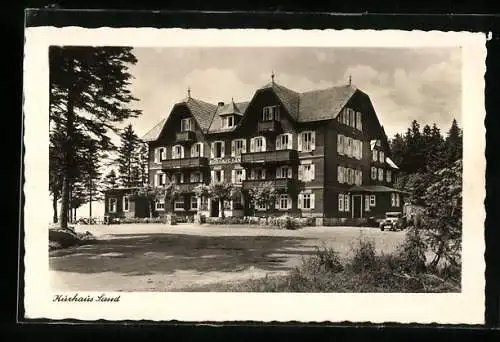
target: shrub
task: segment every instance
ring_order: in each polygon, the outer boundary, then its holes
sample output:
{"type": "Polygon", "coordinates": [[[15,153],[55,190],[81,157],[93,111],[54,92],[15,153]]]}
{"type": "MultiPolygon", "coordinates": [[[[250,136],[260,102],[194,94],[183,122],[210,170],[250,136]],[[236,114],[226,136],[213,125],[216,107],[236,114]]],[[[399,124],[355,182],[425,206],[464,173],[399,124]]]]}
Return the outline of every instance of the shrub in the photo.
{"type": "Polygon", "coordinates": [[[344,267],[339,256],[337,252],[331,248],[324,247],[320,248],[316,246],[315,249],[315,253],[311,257],[302,260],[301,270],[305,272],[313,273],[324,272],[328,272],[337,273],[343,271],[344,267]]]}
{"type": "Polygon", "coordinates": [[[416,229],[409,229],[406,234],[405,240],[403,244],[399,246],[396,257],[397,256],[400,262],[399,267],[400,270],[409,273],[420,273],[425,272],[426,268],[426,258],[425,253],[427,249],[427,246],[424,241],[420,231],[416,229]]]}
{"type": "Polygon", "coordinates": [[[375,270],[377,260],[376,259],[376,255],[374,242],[369,240],[359,239],[358,244],[353,250],[354,254],[351,261],[351,266],[354,272],[362,272],[371,270],[375,270]]]}

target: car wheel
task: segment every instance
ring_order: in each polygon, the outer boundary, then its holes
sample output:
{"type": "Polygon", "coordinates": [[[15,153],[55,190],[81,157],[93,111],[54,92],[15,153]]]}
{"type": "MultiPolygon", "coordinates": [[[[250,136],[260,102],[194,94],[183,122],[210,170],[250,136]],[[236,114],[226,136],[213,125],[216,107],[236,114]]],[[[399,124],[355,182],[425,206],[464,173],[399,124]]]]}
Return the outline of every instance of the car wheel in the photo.
{"type": "Polygon", "coordinates": [[[380,227],[380,230],[383,231],[384,231],[384,227],[380,227]]]}

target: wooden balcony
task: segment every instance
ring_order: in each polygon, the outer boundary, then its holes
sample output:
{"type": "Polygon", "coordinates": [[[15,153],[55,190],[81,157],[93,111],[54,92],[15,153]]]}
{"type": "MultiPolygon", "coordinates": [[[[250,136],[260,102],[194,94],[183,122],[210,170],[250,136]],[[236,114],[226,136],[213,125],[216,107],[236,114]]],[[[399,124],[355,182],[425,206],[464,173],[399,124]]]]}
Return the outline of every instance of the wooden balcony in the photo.
{"type": "Polygon", "coordinates": [[[178,188],[181,193],[190,193],[194,191],[194,188],[201,184],[205,184],[202,182],[196,182],[194,183],[183,183],[177,184],[178,188]]]}
{"type": "Polygon", "coordinates": [[[276,120],[271,120],[267,121],[259,121],[258,124],[258,132],[261,133],[275,133],[279,131],[280,129],[280,122],[276,120]]]}
{"type": "Polygon", "coordinates": [[[269,185],[273,187],[279,191],[284,191],[288,192],[292,190],[296,189],[296,180],[291,178],[286,178],[282,179],[276,179],[254,180],[244,180],[242,186],[242,190],[249,190],[253,188],[260,188],[269,185]]]}
{"type": "Polygon", "coordinates": [[[204,157],[195,157],[191,158],[170,159],[162,161],[162,169],[166,170],[177,169],[194,169],[199,168],[208,167],[208,159],[204,157]]]}
{"type": "Polygon", "coordinates": [[[241,164],[266,164],[289,163],[294,163],[298,162],[298,154],[296,150],[276,150],[274,151],[257,152],[245,153],[241,155],[241,164]]]}
{"type": "Polygon", "coordinates": [[[185,131],[181,132],[177,132],[176,135],[176,142],[181,143],[183,143],[192,142],[196,140],[195,132],[193,131],[185,131]]]}

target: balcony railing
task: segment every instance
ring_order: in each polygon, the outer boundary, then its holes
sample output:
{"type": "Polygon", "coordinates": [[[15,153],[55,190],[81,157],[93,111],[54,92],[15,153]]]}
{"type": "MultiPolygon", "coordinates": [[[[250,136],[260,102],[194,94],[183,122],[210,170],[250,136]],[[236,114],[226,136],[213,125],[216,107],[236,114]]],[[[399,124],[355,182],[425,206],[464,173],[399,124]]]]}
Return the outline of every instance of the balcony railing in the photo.
{"type": "Polygon", "coordinates": [[[194,191],[195,187],[196,187],[201,184],[205,184],[201,182],[196,182],[194,183],[183,183],[177,184],[178,190],[182,193],[189,193],[194,191]]]}
{"type": "Polygon", "coordinates": [[[177,132],[176,135],[176,142],[182,143],[183,142],[191,142],[195,140],[196,139],[194,131],[185,131],[181,132],[177,132]]]}
{"type": "Polygon", "coordinates": [[[289,191],[295,189],[296,185],[296,180],[289,178],[285,178],[283,179],[278,179],[256,180],[244,180],[242,186],[242,190],[249,190],[253,188],[261,188],[266,186],[270,186],[277,190],[282,191],[280,190],[289,191]]]}
{"type": "Polygon", "coordinates": [[[258,129],[259,133],[273,132],[277,132],[280,128],[280,126],[279,121],[274,120],[270,120],[268,121],[259,121],[258,124],[258,129]]]}
{"type": "Polygon", "coordinates": [[[276,150],[274,151],[255,152],[245,153],[241,155],[241,164],[245,164],[266,163],[270,164],[273,163],[292,163],[298,161],[298,155],[296,150],[276,150]]]}
{"type": "Polygon", "coordinates": [[[208,159],[204,157],[195,157],[191,158],[188,158],[170,159],[162,161],[162,168],[165,169],[172,169],[193,168],[197,168],[208,167],[208,159]]]}

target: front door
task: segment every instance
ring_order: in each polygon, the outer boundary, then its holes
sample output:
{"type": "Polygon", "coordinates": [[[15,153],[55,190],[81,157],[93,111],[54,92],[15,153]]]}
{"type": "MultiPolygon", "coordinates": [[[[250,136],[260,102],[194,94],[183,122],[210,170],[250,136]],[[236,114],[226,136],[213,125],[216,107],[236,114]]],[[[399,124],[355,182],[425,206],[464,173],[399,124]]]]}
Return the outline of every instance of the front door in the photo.
{"type": "Polygon", "coordinates": [[[353,195],[352,198],[352,212],[353,218],[362,218],[362,195],[353,195]]]}
{"type": "Polygon", "coordinates": [[[211,209],[210,216],[213,217],[218,217],[219,215],[219,201],[217,200],[210,200],[212,201],[211,205],[211,209]]]}

